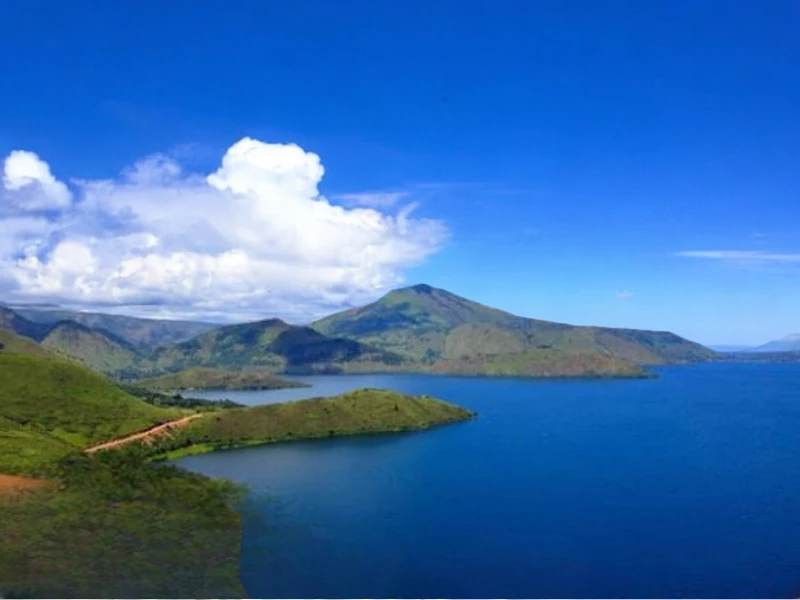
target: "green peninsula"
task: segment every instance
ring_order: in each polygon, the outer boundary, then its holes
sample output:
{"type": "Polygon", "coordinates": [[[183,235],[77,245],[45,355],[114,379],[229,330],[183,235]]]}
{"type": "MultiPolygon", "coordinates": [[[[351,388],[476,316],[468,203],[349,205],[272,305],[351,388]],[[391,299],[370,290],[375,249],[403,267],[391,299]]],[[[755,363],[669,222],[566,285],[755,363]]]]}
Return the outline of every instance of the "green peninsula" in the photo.
{"type": "Polygon", "coordinates": [[[295,440],[337,436],[395,432],[425,429],[435,426],[467,420],[476,416],[473,412],[452,404],[428,397],[416,397],[380,389],[364,389],[328,398],[315,398],[299,401],[245,408],[238,408],[212,413],[194,421],[171,437],[153,444],[158,452],[169,458],[218,450],[295,440]]]}

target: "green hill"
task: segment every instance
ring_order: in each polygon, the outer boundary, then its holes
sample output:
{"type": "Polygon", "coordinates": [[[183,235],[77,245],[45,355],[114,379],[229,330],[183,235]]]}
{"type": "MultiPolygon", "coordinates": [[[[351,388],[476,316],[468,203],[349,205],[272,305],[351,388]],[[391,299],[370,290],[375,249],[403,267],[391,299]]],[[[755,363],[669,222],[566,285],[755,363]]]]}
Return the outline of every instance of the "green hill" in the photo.
{"type": "Polygon", "coordinates": [[[213,389],[218,390],[264,390],[297,387],[306,387],[305,384],[281,378],[262,370],[230,370],[200,367],[196,367],[152,378],[137,379],[133,385],[159,390],[168,390],[172,391],[213,389]]]}
{"type": "Polygon", "coordinates": [[[350,339],[328,337],[308,327],[290,325],[278,319],[270,319],[261,321],[220,327],[182,343],[163,348],[154,357],[153,364],[155,369],[171,371],[196,366],[204,366],[228,368],[259,367],[272,372],[280,373],[341,372],[354,364],[380,362],[390,364],[399,362],[400,358],[389,352],[373,348],[350,339]]]}
{"type": "Polygon", "coordinates": [[[147,358],[139,354],[135,348],[123,339],[108,331],[92,328],[73,321],[62,321],[51,323],[34,323],[11,309],[0,307],[0,328],[17,334],[38,343],[53,354],[77,360],[91,368],[103,372],[110,373],[137,368],[148,363],[147,358]]]}
{"type": "Polygon", "coordinates": [[[33,340],[15,333],[7,329],[0,328],[0,352],[23,354],[46,355],[50,353],[33,340]]]}
{"type": "Polygon", "coordinates": [[[127,343],[108,332],[90,328],[75,322],[65,321],[56,324],[51,328],[41,341],[41,345],[46,348],[55,350],[79,360],[91,368],[102,372],[111,373],[130,368],[139,360],[136,350],[127,343]]]}
{"type": "Polygon", "coordinates": [[[50,481],[37,491],[23,494],[7,494],[0,484],[0,595],[7,598],[172,597],[245,597],[238,575],[241,528],[239,516],[231,509],[237,491],[231,483],[215,481],[174,468],[149,464],[146,452],[110,452],[87,456],[79,452],[85,444],[123,435],[176,417],[180,412],[152,407],[121,391],[101,376],[75,363],[56,358],[36,344],[3,331],[4,348],[0,353],[0,474],[45,476],[50,481]]]}
{"type": "Polygon", "coordinates": [[[293,440],[360,434],[417,430],[471,419],[475,414],[458,406],[425,396],[410,396],[386,390],[374,389],[363,389],[329,398],[314,398],[300,401],[225,410],[211,414],[195,421],[159,446],[160,452],[171,452],[171,457],[201,452],[293,440]]]}
{"type": "Polygon", "coordinates": [[[549,360],[548,375],[618,375],[643,374],[634,365],[650,365],[711,359],[716,355],[713,351],[668,332],[576,326],[521,317],[476,303],[446,291],[422,284],[390,292],[374,303],[330,316],[313,323],[312,327],[323,334],[351,339],[401,355],[421,369],[458,373],[539,375],[549,360]],[[577,368],[588,361],[592,364],[585,369],[577,368]],[[588,359],[589,354],[604,356],[588,359]]]}
{"type": "Polygon", "coordinates": [[[149,352],[160,346],[184,341],[217,327],[210,323],[161,319],[147,319],[120,315],[60,310],[45,308],[18,308],[14,311],[28,321],[42,326],[46,329],[61,321],[71,321],[92,329],[104,330],[119,339],[123,340],[141,352],[149,352]]]}
{"type": "Polygon", "coordinates": [[[65,457],[55,463],[52,473],[59,483],[27,495],[0,495],[0,593],[7,598],[246,598],[239,575],[242,518],[232,509],[241,493],[230,482],[216,481],[169,466],[149,464],[146,455],[134,450],[65,457]]]}
{"type": "MultiPolygon", "coordinates": [[[[180,411],[152,406],[124,392],[103,377],[77,364],[53,357],[0,352],[0,417],[6,421],[6,430],[11,422],[32,435],[44,435],[77,448],[137,431],[179,416],[180,411]]],[[[0,456],[0,472],[8,472],[8,462],[14,460],[14,453],[2,452],[0,456]]],[[[14,444],[4,437],[7,449],[14,444]]]]}

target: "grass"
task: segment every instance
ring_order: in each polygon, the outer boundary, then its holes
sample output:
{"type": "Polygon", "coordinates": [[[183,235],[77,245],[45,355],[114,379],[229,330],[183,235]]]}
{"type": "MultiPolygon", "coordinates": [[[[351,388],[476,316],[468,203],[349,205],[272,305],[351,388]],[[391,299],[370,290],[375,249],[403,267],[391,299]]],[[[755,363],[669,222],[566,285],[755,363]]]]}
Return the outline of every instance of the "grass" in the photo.
{"type": "Polygon", "coordinates": [[[22,336],[5,329],[0,329],[0,351],[8,353],[30,354],[39,355],[46,355],[49,353],[33,340],[29,338],[22,336]]]}
{"type": "Polygon", "coordinates": [[[589,377],[593,378],[612,377],[647,377],[652,376],[637,365],[623,361],[610,355],[594,352],[571,352],[548,349],[534,349],[512,354],[496,355],[484,357],[476,357],[459,360],[447,360],[436,363],[432,370],[440,373],[466,375],[547,377],[589,377]]]}
{"type": "Polygon", "coordinates": [[[197,367],[156,377],[140,379],[134,382],[135,386],[167,391],[212,389],[227,390],[264,390],[297,387],[308,387],[308,385],[278,377],[271,373],[261,370],[232,370],[197,367]]]}
{"type": "Polygon", "coordinates": [[[146,456],[136,449],[67,458],[56,464],[61,488],[14,496],[0,496],[0,541],[0,595],[6,598],[162,598],[246,597],[239,580],[240,517],[232,510],[241,494],[233,484],[209,479],[168,466],[147,464],[146,456]]]}
{"type": "Polygon", "coordinates": [[[55,326],[40,343],[43,347],[59,351],[81,361],[94,370],[109,373],[128,368],[137,361],[137,353],[122,340],[113,339],[112,335],[71,322],[64,322],[55,326]]]}
{"type": "Polygon", "coordinates": [[[466,420],[475,416],[472,412],[457,406],[431,398],[409,396],[386,390],[365,389],[330,398],[317,398],[301,401],[222,411],[188,425],[171,438],[157,443],[155,449],[164,457],[173,458],[184,455],[245,446],[301,439],[423,429],[442,424],[466,420]]]}
{"type": "Polygon", "coordinates": [[[202,477],[171,467],[149,463],[150,450],[138,447],[86,456],[80,449],[88,443],[122,435],[180,415],[181,411],[153,407],[127,394],[102,377],[77,364],[51,357],[0,352],[0,473],[44,477],[52,484],[28,493],[0,495],[0,598],[170,597],[245,597],[238,577],[241,522],[232,507],[240,494],[232,484],[202,477]]]}
{"type": "Polygon", "coordinates": [[[53,464],[76,450],[69,442],[54,437],[32,426],[25,426],[0,416],[0,473],[19,475],[47,475],[51,473],[53,464]]]}
{"type": "Polygon", "coordinates": [[[243,405],[228,399],[212,400],[189,397],[185,397],[179,393],[169,393],[148,388],[140,387],[135,385],[119,384],[119,387],[128,393],[151,405],[163,407],[171,407],[201,412],[232,408],[242,407],[243,405]]]}
{"type": "MultiPolygon", "coordinates": [[[[70,445],[81,446],[114,438],[174,419],[182,414],[180,410],[149,405],[121,390],[104,377],[70,362],[45,356],[14,354],[2,352],[0,356],[0,416],[20,426],[46,432],[70,445]]],[[[0,458],[0,472],[9,459],[5,452],[0,458]]]]}

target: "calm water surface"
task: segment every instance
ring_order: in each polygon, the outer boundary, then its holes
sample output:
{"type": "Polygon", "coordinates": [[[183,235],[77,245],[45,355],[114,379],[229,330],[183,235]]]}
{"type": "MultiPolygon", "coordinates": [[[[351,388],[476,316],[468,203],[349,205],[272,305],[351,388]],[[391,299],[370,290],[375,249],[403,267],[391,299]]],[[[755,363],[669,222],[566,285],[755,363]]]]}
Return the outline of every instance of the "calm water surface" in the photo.
{"type": "Polygon", "coordinates": [[[476,421],[419,433],[293,443],[192,457],[179,461],[185,468],[250,484],[253,513],[244,517],[242,580],[251,597],[517,598],[522,597],[797,597],[800,592],[800,365],[703,365],[663,369],[659,380],[555,382],[415,376],[342,376],[301,378],[315,387],[280,391],[207,394],[253,404],[337,393],[360,387],[386,387],[409,393],[424,393],[456,402],[481,413],[476,421]]]}

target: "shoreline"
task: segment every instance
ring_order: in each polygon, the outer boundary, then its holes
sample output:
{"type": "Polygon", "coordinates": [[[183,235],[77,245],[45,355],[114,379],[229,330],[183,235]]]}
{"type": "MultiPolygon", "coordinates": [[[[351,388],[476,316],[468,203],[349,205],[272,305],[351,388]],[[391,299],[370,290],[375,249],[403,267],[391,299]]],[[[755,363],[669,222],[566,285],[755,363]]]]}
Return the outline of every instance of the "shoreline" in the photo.
{"type": "Polygon", "coordinates": [[[473,412],[466,419],[457,419],[435,423],[422,427],[411,427],[369,431],[346,431],[316,435],[295,436],[276,439],[267,439],[239,442],[229,445],[195,444],[150,457],[151,462],[167,462],[190,456],[194,456],[219,452],[235,451],[248,448],[278,444],[348,437],[364,437],[429,431],[441,427],[472,421],[478,418],[478,414],[473,412]]]}

